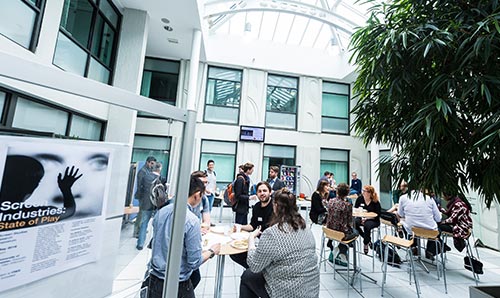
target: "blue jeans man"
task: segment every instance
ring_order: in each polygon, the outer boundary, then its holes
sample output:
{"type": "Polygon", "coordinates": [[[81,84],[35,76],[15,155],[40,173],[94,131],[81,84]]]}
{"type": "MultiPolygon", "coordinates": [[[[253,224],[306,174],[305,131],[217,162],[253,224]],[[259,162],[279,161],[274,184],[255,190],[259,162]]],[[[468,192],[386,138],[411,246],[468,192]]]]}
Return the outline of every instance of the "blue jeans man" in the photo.
{"type": "Polygon", "coordinates": [[[150,220],[154,215],[155,214],[155,210],[140,210],[141,217],[140,215],[141,221],[139,230],[139,234],[136,247],[139,251],[143,249],[146,238],[148,225],[150,220]]]}

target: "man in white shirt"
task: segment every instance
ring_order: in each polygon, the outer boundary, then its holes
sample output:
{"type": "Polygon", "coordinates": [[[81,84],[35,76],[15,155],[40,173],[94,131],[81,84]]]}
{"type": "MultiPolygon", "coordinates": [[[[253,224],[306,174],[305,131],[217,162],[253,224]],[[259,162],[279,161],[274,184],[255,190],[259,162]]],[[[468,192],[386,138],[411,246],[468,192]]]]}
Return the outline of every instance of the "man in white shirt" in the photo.
{"type": "MultiPolygon", "coordinates": [[[[432,230],[438,230],[437,222],[441,222],[441,214],[434,200],[432,200],[429,196],[425,196],[421,191],[412,191],[401,196],[399,202],[398,215],[402,218],[404,218],[403,225],[408,234],[412,234],[412,227],[417,227],[432,230]]],[[[429,252],[429,247],[435,243],[428,241],[426,252],[429,252]]]]}
{"type": "Polygon", "coordinates": [[[207,175],[207,181],[205,195],[207,198],[209,202],[209,207],[210,211],[212,210],[215,194],[217,185],[216,184],[216,173],[214,170],[215,164],[214,160],[208,160],[207,164],[207,168],[205,172],[207,175]]]}

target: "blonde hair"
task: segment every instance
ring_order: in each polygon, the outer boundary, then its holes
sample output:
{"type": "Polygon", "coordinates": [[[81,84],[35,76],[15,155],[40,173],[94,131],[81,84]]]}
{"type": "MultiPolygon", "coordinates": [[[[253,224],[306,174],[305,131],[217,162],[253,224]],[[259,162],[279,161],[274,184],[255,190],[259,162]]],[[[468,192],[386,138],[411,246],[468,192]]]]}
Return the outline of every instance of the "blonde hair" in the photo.
{"type": "Polygon", "coordinates": [[[375,190],[375,188],[371,185],[366,185],[362,188],[366,191],[370,193],[370,197],[373,202],[378,203],[379,201],[379,197],[375,190]]]}

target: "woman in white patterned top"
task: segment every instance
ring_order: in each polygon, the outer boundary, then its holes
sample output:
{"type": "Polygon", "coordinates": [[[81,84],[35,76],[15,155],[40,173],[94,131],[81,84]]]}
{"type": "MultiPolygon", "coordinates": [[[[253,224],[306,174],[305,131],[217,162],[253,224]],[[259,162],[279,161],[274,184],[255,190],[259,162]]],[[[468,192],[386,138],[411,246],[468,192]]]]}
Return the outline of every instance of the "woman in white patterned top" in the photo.
{"type": "Polygon", "coordinates": [[[315,248],[315,240],[311,231],[307,226],[297,209],[295,196],[284,188],[275,193],[273,204],[274,213],[270,223],[270,227],[263,232],[257,247],[255,245],[255,239],[260,233],[260,227],[249,235],[249,247],[247,261],[249,268],[242,274],[240,286],[240,298],[267,297],[276,298],[280,297],[287,298],[317,298],[319,294],[320,279],[315,248]]]}

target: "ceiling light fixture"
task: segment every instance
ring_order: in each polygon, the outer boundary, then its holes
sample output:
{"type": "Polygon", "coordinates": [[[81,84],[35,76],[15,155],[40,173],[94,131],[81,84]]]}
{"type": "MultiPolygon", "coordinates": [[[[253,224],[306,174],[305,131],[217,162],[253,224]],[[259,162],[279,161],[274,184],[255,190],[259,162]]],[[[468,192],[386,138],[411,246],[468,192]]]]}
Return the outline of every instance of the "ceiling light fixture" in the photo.
{"type": "Polygon", "coordinates": [[[170,22],[171,21],[167,18],[161,18],[161,21],[166,24],[169,24],[170,22]]]}
{"type": "Polygon", "coordinates": [[[170,26],[167,25],[165,26],[164,27],[165,30],[170,32],[173,31],[173,28],[170,26]]]}

